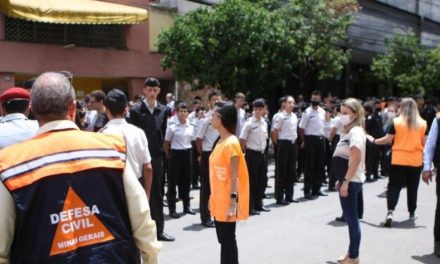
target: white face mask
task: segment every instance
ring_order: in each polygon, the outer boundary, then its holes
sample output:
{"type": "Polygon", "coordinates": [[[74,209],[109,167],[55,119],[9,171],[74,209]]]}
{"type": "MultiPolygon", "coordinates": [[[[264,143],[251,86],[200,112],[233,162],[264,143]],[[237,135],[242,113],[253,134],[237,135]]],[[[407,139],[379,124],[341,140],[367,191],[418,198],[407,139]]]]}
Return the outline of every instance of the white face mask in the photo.
{"type": "Polygon", "coordinates": [[[350,116],[347,114],[342,114],[341,116],[340,114],[340,119],[343,126],[348,126],[346,125],[350,124],[351,120],[350,116]]]}

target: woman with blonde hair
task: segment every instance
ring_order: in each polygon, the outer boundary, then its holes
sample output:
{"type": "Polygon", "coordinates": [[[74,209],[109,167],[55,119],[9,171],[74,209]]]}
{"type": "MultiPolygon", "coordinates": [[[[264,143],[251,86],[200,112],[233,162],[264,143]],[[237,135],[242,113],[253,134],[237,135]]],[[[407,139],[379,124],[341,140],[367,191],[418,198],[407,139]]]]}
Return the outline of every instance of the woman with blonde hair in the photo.
{"type": "Polygon", "coordinates": [[[423,161],[423,153],[427,128],[426,122],[420,117],[416,102],[411,98],[403,98],[400,103],[399,116],[393,119],[385,136],[379,139],[374,139],[372,143],[382,145],[392,143],[391,165],[387,195],[387,204],[388,210],[385,221],[384,226],[391,227],[393,216],[393,212],[397,204],[400,192],[403,186],[407,186],[407,203],[409,214],[409,218],[413,221],[416,217],[415,212],[417,205],[417,194],[423,161]]]}
{"type": "Polygon", "coordinates": [[[364,169],[365,165],[366,141],[366,134],[364,128],[365,123],[364,116],[364,110],[361,103],[357,100],[353,98],[347,98],[341,105],[341,113],[340,118],[346,134],[342,136],[335,149],[332,161],[333,170],[338,179],[337,186],[339,190],[340,203],[343,211],[343,215],[348,226],[350,243],[348,249],[348,253],[338,259],[338,263],[351,264],[359,263],[359,250],[361,238],[361,232],[358,214],[358,197],[362,189],[362,184],[365,179],[364,169]]]}

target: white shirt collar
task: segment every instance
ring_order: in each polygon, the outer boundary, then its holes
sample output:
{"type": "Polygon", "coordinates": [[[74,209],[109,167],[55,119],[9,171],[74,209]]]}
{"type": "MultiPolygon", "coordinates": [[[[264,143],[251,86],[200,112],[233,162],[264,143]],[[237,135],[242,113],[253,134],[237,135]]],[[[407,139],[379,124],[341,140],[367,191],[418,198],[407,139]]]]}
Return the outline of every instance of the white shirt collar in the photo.
{"type": "Polygon", "coordinates": [[[38,129],[37,134],[37,135],[51,131],[62,130],[70,129],[74,129],[79,130],[78,126],[73,122],[69,120],[55,120],[57,121],[52,121],[45,124],[38,129]]]}
{"type": "Polygon", "coordinates": [[[15,119],[27,119],[27,118],[24,114],[20,113],[13,113],[5,115],[1,121],[4,122],[15,119]]]}
{"type": "Polygon", "coordinates": [[[151,108],[155,109],[153,108],[157,107],[157,99],[154,103],[154,105],[155,106],[151,107],[146,99],[143,100],[143,101],[147,107],[147,108],[151,109],[151,108]]]}
{"type": "Polygon", "coordinates": [[[127,124],[127,121],[123,118],[116,118],[111,120],[104,126],[108,127],[106,126],[114,126],[118,125],[127,124]]]}

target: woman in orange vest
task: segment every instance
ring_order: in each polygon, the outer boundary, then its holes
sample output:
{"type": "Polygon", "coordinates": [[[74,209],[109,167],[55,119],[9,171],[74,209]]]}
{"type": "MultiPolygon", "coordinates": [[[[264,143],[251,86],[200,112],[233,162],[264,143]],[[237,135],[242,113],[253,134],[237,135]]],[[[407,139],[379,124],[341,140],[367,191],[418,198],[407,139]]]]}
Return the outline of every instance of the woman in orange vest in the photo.
{"type": "Polygon", "coordinates": [[[215,220],[216,231],[218,240],[221,246],[221,264],[233,264],[238,263],[238,250],[235,235],[236,221],[248,219],[249,213],[249,185],[248,172],[243,153],[240,146],[239,140],[235,135],[237,119],[237,111],[235,106],[232,102],[228,102],[220,108],[215,109],[212,119],[212,127],[218,130],[220,136],[210,157],[209,162],[210,181],[211,193],[209,202],[209,206],[211,214],[215,220]]]}
{"type": "Polygon", "coordinates": [[[409,220],[415,220],[416,217],[415,212],[417,205],[417,194],[423,162],[423,152],[427,127],[426,122],[420,117],[416,102],[411,98],[403,98],[400,103],[399,116],[393,119],[392,122],[388,128],[387,135],[379,139],[374,139],[372,143],[382,145],[392,143],[391,166],[387,194],[387,203],[388,211],[386,217],[384,226],[390,227],[393,219],[393,212],[397,204],[401,188],[406,185],[407,189],[407,199],[409,215],[409,220]]]}

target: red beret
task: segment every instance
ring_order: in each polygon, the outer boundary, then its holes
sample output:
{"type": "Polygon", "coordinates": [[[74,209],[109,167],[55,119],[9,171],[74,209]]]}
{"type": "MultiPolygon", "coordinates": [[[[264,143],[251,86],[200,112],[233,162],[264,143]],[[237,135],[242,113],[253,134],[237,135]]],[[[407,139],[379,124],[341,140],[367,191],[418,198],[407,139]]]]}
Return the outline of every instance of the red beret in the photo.
{"type": "Polygon", "coordinates": [[[18,87],[14,87],[8,89],[0,95],[0,101],[4,103],[8,102],[15,99],[16,100],[30,100],[30,94],[28,90],[18,87]]]}

